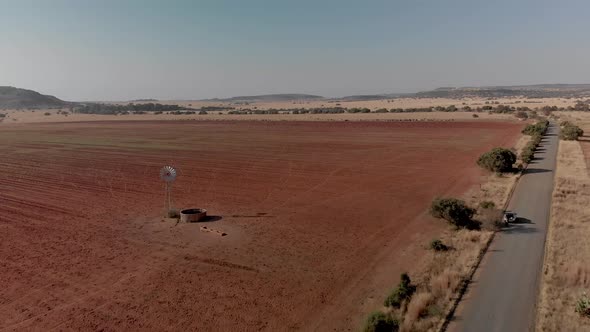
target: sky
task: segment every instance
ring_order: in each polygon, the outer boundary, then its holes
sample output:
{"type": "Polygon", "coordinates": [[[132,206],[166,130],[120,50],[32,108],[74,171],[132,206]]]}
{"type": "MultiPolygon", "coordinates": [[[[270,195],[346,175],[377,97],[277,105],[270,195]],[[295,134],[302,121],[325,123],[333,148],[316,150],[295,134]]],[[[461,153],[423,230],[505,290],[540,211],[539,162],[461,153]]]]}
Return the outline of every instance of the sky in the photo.
{"type": "Polygon", "coordinates": [[[503,0],[410,0],[406,1],[386,0],[195,0],[191,1],[79,0],[0,0],[0,84],[30,89],[71,101],[108,101],[146,98],[167,99],[195,99],[277,93],[306,93],[332,97],[359,94],[414,92],[444,86],[477,86],[555,83],[590,83],[589,1],[503,0]]]}

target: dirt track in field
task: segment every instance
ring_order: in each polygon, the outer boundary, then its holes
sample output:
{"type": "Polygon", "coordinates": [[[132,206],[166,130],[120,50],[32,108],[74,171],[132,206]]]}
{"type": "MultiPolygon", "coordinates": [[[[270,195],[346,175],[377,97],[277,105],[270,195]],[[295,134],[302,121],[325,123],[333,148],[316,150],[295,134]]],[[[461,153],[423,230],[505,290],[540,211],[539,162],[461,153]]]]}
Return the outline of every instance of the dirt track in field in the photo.
{"type": "Polygon", "coordinates": [[[479,154],[496,145],[512,146],[522,124],[494,122],[347,123],[251,122],[105,122],[3,126],[0,136],[0,276],[5,286],[0,289],[0,330],[100,329],[209,330],[356,329],[365,313],[376,308],[402,271],[414,268],[423,253],[423,247],[443,226],[425,215],[425,209],[434,195],[462,193],[480,180],[475,161],[479,154]],[[174,165],[181,171],[173,190],[176,207],[205,207],[215,217],[208,223],[176,225],[159,217],[163,209],[163,187],[156,175],[163,164],[174,165]],[[200,225],[228,233],[225,237],[199,230],[200,225]]]}

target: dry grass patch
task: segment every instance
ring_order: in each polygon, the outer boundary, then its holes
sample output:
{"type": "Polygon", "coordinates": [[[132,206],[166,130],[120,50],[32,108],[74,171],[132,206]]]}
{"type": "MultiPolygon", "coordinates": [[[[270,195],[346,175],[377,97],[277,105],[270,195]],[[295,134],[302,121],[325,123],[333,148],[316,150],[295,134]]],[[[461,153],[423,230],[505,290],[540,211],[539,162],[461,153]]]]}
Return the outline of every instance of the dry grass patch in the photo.
{"type": "Polygon", "coordinates": [[[575,311],[576,303],[581,297],[583,293],[590,291],[590,209],[590,178],[582,149],[579,142],[571,141],[560,141],[557,162],[557,168],[553,193],[551,219],[546,246],[546,253],[537,318],[537,331],[590,331],[590,318],[582,316],[575,311]]]}
{"type": "MultiPolygon", "coordinates": [[[[409,303],[398,312],[392,313],[397,317],[404,317],[399,331],[438,331],[465,281],[469,279],[474,267],[479,261],[481,256],[487,245],[491,240],[496,229],[495,220],[501,218],[503,208],[520,174],[512,173],[492,174],[485,175],[479,188],[472,189],[466,196],[468,204],[472,206],[479,206],[481,202],[493,203],[494,207],[480,208],[475,218],[482,222],[482,231],[477,231],[464,229],[460,230],[448,230],[439,239],[450,250],[439,251],[431,250],[425,259],[427,263],[425,268],[414,277],[415,281],[418,286],[417,292],[411,299],[409,303]]],[[[514,151],[520,152],[525,145],[531,140],[530,136],[523,135],[514,146],[514,151]]]]}
{"type": "Polygon", "coordinates": [[[404,316],[400,331],[435,331],[439,329],[445,316],[450,309],[457,294],[463,283],[469,276],[474,266],[478,262],[481,252],[493,235],[493,231],[475,231],[463,229],[458,231],[447,231],[441,238],[442,242],[449,246],[450,250],[442,252],[431,251],[426,259],[430,263],[425,271],[421,273],[422,278],[417,278],[418,289],[416,293],[411,299],[404,311],[397,313],[398,317],[404,316]]]}

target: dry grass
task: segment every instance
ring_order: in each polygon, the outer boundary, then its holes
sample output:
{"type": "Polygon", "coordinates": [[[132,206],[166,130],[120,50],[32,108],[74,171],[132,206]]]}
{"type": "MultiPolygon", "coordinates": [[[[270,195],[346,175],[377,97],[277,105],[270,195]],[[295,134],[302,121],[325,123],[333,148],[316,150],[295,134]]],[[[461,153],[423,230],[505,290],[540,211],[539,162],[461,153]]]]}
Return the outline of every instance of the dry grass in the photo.
{"type": "MultiPolygon", "coordinates": [[[[473,108],[484,106],[487,98],[476,97],[472,98],[462,98],[458,99],[442,98],[402,98],[364,101],[333,101],[325,100],[303,101],[261,102],[252,102],[247,105],[237,105],[233,103],[206,101],[164,101],[160,103],[178,104],[185,106],[192,105],[192,107],[211,106],[232,106],[237,108],[266,109],[275,108],[279,109],[284,108],[304,108],[335,107],[337,106],[351,108],[367,108],[374,110],[381,108],[412,108],[454,105],[459,108],[463,106],[469,106],[473,108]]],[[[573,106],[575,103],[575,99],[552,98],[542,98],[530,99],[519,97],[507,97],[495,99],[501,104],[519,107],[526,106],[530,108],[541,107],[547,105],[555,105],[561,107],[573,106]]]]}
{"type": "Polygon", "coordinates": [[[574,311],[575,303],[584,291],[590,291],[590,211],[590,178],[580,142],[570,141],[560,141],[552,203],[551,219],[546,246],[546,253],[537,318],[537,331],[590,331],[590,319],[582,317],[574,311]]]}
{"type": "MultiPolygon", "coordinates": [[[[470,276],[473,266],[478,263],[481,253],[494,234],[494,227],[490,225],[483,225],[485,229],[481,231],[459,230],[460,231],[448,230],[440,238],[445,245],[450,246],[450,250],[442,252],[430,251],[424,261],[428,262],[423,270],[416,273],[415,281],[418,286],[418,291],[407,306],[407,310],[403,315],[403,323],[400,331],[435,331],[439,330],[446,314],[450,309],[463,281],[470,276]]],[[[484,175],[481,186],[472,190],[466,194],[469,205],[476,206],[483,201],[492,201],[498,209],[486,211],[492,214],[488,218],[492,220],[502,214],[497,214],[507,201],[519,175],[515,174],[507,174],[499,176],[494,174],[484,175]]],[[[514,146],[515,151],[521,151],[531,138],[523,135],[514,146]]],[[[482,220],[487,217],[485,213],[477,215],[478,219],[482,220]]],[[[398,317],[403,313],[397,313],[398,317]]]]}
{"type": "Polygon", "coordinates": [[[462,284],[463,280],[469,276],[472,268],[477,262],[483,248],[494,233],[490,231],[473,231],[467,230],[453,231],[449,230],[440,238],[444,243],[450,246],[451,250],[444,252],[430,252],[425,259],[430,262],[425,271],[421,271],[421,279],[417,279],[418,289],[417,294],[413,296],[403,317],[403,322],[400,331],[434,331],[438,330],[456,295],[462,284]]]}

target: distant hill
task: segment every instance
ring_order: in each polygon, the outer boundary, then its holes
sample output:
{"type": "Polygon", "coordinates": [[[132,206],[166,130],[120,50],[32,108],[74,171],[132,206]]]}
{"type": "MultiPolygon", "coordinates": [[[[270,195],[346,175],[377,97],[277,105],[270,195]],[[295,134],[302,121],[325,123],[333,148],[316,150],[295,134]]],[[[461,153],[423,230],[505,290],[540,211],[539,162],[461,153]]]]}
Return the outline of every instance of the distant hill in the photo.
{"type": "Polygon", "coordinates": [[[70,104],[53,96],[41,94],[35,91],[6,86],[0,86],[0,109],[25,108],[42,108],[61,107],[70,104]]]}
{"type": "Polygon", "coordinates": [[[411,97],[414,95],[412,94],[376,94],[372,95],[356,95],[346,96],[338,98],[334,98],[334,100],[345,101],[364,101],[377,100],[390,99],[404,97],[411,97]]]}
{"type": "Polygon", "coordinates": [[[544,98],[573,98],[586,97],[590,96],[590,84],[539,84],[535,85],[501,86],[473,87],[445,87],[429,91],[419,92],[413,96],[420,98],[452,98],[475,97],[493,98],[504,97],[544,98]]]}
{"type": "Polygon", "coordinates": [[[128,101],[130,102],[141,102],[139,103],[148,102],[156,102],[160,100],[156,99],[152,99],[148,98],[146,99],[138,99],[128,101]]]}
{"type": "Polygon", "coordinates": [[[324,99],[324,97],[315,95],[303,94],[270,94],[266,95],[244,96],[239,96],[228,98],[221,98],[208,99],[204,101],[229,102],[282,102],[286,101],[309,100],[313,100],[324,99]]]}

